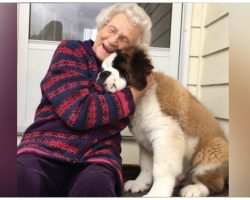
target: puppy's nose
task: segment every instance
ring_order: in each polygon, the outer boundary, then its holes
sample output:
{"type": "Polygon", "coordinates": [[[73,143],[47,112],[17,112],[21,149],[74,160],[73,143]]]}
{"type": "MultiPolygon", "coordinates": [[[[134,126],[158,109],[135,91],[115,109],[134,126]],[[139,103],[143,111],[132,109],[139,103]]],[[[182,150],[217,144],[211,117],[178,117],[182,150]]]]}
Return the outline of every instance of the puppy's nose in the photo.
{"type": "Polygon", "coordinates": [[[102,84],[103,85],[105,81],[111,74],[111,72],[107,71],[103,71],[102,73],[101,71],[98,77],[97,82],[98,84],[102,84]]]}

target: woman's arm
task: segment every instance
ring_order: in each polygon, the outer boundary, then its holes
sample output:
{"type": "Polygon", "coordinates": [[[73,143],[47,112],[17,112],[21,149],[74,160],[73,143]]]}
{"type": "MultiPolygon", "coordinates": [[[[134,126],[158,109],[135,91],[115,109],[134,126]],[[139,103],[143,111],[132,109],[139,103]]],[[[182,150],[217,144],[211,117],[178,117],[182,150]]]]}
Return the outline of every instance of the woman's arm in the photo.
{"type": "Polygon", "coordinates": [[[87,55],[80,42],[74,41],[65,41],[60,44],[55,52],[47,74],[41,83],[42,94],[51,102],[54,110],[61,119],[70,127],[79,130],[90,129],[99,126],[113,123],[114,122],[127,117],[134,112],[135,106],[131,90],[127,88],[115,93],[104,93],[100,86],[95,83],[89,76],[90,70],[97,70],[97,66],[89,66],[91,62],[89,55],[87,55]]]}

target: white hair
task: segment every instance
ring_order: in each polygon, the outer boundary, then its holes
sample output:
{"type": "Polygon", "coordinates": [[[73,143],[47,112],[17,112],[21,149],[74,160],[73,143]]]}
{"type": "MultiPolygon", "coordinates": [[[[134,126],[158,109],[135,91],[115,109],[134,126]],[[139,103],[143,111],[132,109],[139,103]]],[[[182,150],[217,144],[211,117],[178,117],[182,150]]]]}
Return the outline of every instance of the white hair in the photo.
{"type": "Polygon", "coordinates": [[[108,7],[102,10],[98,15],[96,19],[96,20],[98,31],[104,27],[109,21],[114,16],[121,13],[127,16],[127,17],[132,24],[135,25],[141,30],[142,34],[140,38],[139,37],[138,45],[140,45],[144,47],[148,47],[150,46],[151,38],[151,31],[152,23],[150,18],[146,13],[143,8],[142,8],[138,5],[135,3],[119,3],[108,7]]]}

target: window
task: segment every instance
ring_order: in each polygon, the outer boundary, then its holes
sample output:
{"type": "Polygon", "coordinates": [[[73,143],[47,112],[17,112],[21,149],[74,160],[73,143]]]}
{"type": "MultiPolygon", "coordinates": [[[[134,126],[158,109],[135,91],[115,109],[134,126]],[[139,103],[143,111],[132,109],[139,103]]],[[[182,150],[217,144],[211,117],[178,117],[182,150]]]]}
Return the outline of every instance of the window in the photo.
{"type": "Polygon", "coordinates": [[[151,47],[171,48],[170,47],[170,41],[171,25],[172,7],[172,3],[139,3],[140,6],[143,7],[146,12],[150,17],[152,22],[152,32],[151,47]]]}
{"type": "MultiPolygon", "coordinates": [[[[32,3],[31,6],[30,24],[30,28],[29,39],[37,40],[58,41],[69,39],[83,40],[90,39],[94,40],[97,32],[95,19],[99,12],[104,8],[108,6],[112,5],[112,3],[32,3]]],[[[153,47],[170,48],[171,17],[172,15],[172,3],[139,3],[138,5],[142,7],[147,13],[151,17],[152,23],[152,39],[151,46],[153,47]]]]}
{"type": "Polygon", "coordinates": [[[61,41],[61,40],[70,39],[82,40],[91,39],[95,39],[96,31],[96,24],[95,20],[98,13],[105,7],[111,5],[111,3],[32,3],[31,6],[30,24],[30,28],[29,39],[38,40],[61,41]]]}

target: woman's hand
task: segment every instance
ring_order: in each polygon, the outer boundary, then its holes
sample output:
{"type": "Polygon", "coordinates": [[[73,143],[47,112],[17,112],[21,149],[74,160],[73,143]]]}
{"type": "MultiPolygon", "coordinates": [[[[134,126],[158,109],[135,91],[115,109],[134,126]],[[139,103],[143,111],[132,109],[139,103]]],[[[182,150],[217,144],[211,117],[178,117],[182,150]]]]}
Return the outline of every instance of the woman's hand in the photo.
{"type": "Polygon", "coordinates": [[[149,88],[153,85],[154,81],[154,77],[153,73],[149,73],[151,74],[147,75],[146,80],[147,78],[147,86],[145,87],[146,88],[140,91],[134,88],[135,87],[130,87],[130,89],[132,93],[134,100],[135,103],[137,103],[140,98],[144,95],[145,95],[145,94],[149,88]]]}

